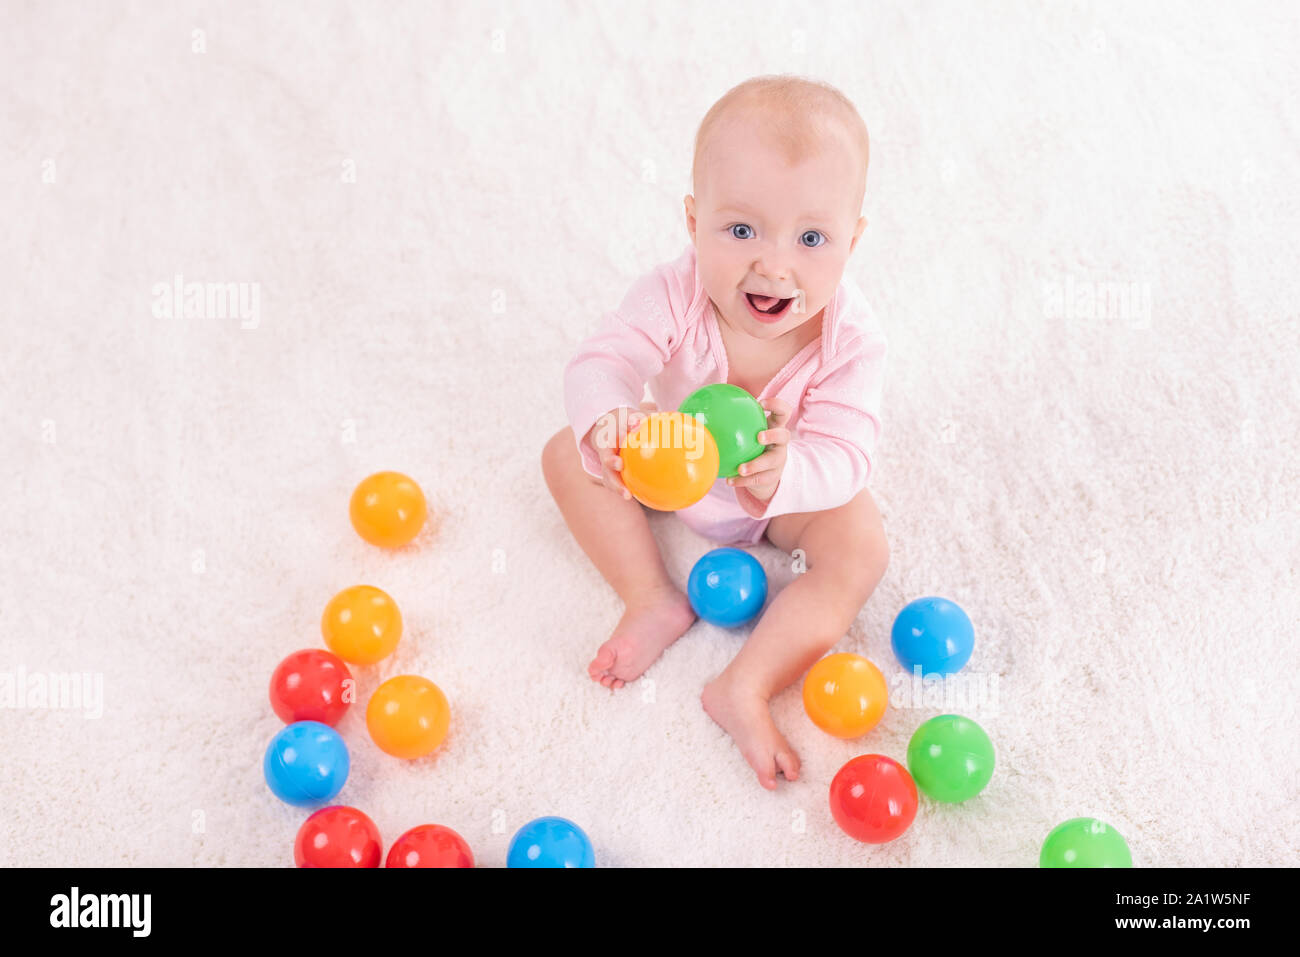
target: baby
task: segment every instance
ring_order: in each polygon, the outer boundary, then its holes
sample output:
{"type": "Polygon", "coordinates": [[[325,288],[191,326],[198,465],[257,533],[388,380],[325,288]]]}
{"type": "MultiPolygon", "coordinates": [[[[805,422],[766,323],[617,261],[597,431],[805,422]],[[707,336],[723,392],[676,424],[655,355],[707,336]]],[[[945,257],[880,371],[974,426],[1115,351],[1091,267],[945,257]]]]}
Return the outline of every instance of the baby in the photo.
{"type": "Polygon", "coordinates": [[[643,275],[564,369],[565,403],[569,424],[547,442],[542,463],[547,485],[576,541],[625,603],[624,614],[587,669],[593,679],[614,690],[639,677],[696,619],[687,597],[669,578],[642,507],[621,483],[620,441],[655,407],[673,411],[696,388],[726,381],[752,393],[769,415],[759,439],[767,448],[734,478],[718,479],[703,500],[676,513],[687,526],[718,545],[751,546],[765,539],[794,557],[799,575],[771,600],[735,659],[702,690],[703,709],[731,736],[765,788],[775,789],[777,773],[795,781],[800,760],[773,722],[768,703],[841,639],[883,576],[890,555],[878,509],[866,488],[881,427],[879,413],[886,342],[862,293],[843,272],[867,222],[861,215],[870,146],[865,125],[850,101],[829,85],[792,76],[763,76],[746,81],[725,94],[706,114],[696,135],[692,195],[685,196],[685,218],[691,244],[680,257],[643,275]],[[648,383],[654,402],[641,402],[648,383]]]}

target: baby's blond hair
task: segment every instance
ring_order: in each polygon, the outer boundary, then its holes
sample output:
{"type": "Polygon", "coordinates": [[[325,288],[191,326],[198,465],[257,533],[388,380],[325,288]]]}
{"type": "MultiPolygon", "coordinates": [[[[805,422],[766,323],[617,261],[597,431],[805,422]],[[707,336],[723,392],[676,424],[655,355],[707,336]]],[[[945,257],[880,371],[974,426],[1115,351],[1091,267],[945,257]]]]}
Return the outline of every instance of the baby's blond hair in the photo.
{"type": "Polygon", "coordinates": [[[760,134],[779,150],[790,164],[794,165],[844,136],[859,151],[861,166],[857,193],[859,209],[864,195],[869,152],[869,137],[865,123],[851,101],[836,88],[823,81],[787,74],[752,77],[735,86],[714,103],[701,122],[695,138],[692,172],[693,189],[698,190],[702,164],[712,137],[720,125],[727,122],[756,121],[760,134]]]}

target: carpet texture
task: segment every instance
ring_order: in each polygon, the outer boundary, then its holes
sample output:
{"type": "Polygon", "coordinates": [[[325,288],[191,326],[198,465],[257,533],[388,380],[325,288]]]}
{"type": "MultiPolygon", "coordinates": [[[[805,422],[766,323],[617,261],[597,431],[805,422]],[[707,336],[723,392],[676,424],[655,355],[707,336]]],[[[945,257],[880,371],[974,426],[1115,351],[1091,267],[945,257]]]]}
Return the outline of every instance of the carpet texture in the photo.
{"type": "MultiPolygon", "coordinates": [[[[179,3],[7,4],[0,70],[0,169],[5,185],[0,412],[7,452],[0,464],[0,683],[4,762],[0,865],[287,865],[303,812],[275,800],[261,778],[261,754],[280,725],[266,701],[270,671],[288,652],[320,645],[319,616],[332,594],[358,582],[383,587],[402,608],[407,632],[392,659],[356,671],[362,702],[383,678],[410,671],[439,683],[453,709],[449,739],[434,757],[406,763],[377,752],[356,706],[339,725],[353,760],[340,801],[367,811],[386,840],[421,822],[456,828],[484,866],[503,866],[510,835],[532,817],[563,814],[588,830],[600,865],[1035,866],[1044,835],[1067,817],[1099,816],[1126,836],[1136,865],[1294,865],[1300,828],[1293,652],[1300,612],[1298,280],[1300,253],[1300,27],[1293,4],[635,3],[179,3]],[[859,845],[839,832],[826,805],[831,776],[857,753],[904,757],[911,732],[943,702],[899,701],[863,740],[833,740],[807,721],[796,685],[773,700],[774,717],[804,761],[801,779],[767,793],[698,698],[746,637],[698,623],[638,683],[610,693],[584,672],[622,607],[572,539],[542,481],[539,452],[563,421],[561,371],[575,347],[642,272],[681,253],[694,128],[713,101],[742,78],[781,71],[822,77],[854,99],[873,136],[864,237],[849,264],[890,337],[883,434],[872,485],[893,549],[888,575],[836,649],[869,656],[905,698],[888,628],[907,600],[941,594],[964,606],[977,631],[968,676],[987,696],[969,708],[997,747],[997,771],[982,796],[956,807],[924,800],[910,832],[888,846],[859,845]],[[400,469],[423,484],[435,518],[414,546],[391,554],[364,544],[348,525],[347,497],[364,475],[400,469]],[[53,707],[37,690],[68,675],[90,675],[83,707],[53,707]],[[202,310],[175,309],[175,284],[214,284],[202,310]]],[[[710,546],[666,514],[651,523],[677,582],[710,546]]],[[[756,547],[775,590],[792,581],[791,556],[756,547]]]]}

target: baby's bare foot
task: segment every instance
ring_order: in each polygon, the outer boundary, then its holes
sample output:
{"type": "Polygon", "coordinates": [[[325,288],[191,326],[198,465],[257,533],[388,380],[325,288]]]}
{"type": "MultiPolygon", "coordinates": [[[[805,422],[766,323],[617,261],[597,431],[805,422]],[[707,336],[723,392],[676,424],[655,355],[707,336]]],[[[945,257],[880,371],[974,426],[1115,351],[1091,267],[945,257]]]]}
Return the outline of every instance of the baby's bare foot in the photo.
{"type": "Polygon", "coordinates": [[[790,781],[797,780],[800,765],[799,758],[778,730],[772,720],[767,700],[757,693],[736,687],[725,673],[704,687],[701,699],[704,709],[733,739],[747,761],[755,771],[762,786],[770,790],[776,789],[776,772],[780,772],[790,781]]]}
{"type": "Polygon", "coordinates": [[[685,594],[675,587],[668,588],[645,596],[634,603],[628,603],[625,612],[610,637],[598,650],[588,669],[591,677],[606,687],[616,689],[637,678],[679,637],[691,626],[696,616],[685,594]]]}

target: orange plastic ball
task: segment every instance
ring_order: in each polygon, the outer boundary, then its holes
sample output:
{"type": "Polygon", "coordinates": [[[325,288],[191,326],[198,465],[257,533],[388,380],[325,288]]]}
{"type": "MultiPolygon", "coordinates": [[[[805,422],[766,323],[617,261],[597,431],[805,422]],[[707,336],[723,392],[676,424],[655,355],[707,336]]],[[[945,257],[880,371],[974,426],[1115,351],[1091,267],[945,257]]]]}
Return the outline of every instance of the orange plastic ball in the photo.
{"type": "Polygon", "coordinates": [[[373,740],[380,749],[399,758],[416,759],[431,753],[443,742],[448,730],[450,714],[447,698],[437,685],[425,678],[414,675],[401,675],[392,678],[380,685],[370,699],[366,714],[367,727],[373,740]]]}
{"type": "Polygon", "coordinates": [[[400,639],[403,628],[400,611],[391,597],[378,588],[367,585],[358,585],[345,589],[333,597],[327,605],[322,617],[321,630],[326,644],[332,652],[347,662],[360,665],[374,664],[393,652],[400,639]]]}
{"type": "Polygon", "coordinates": [[[350,500],[350,515],[353,526],[361,537],[369,543],[384,547],[400,547],[412,541],[420,531],[427,519],[427,504],[423,492],[415,481],[400,473],[385,471],[368,476],[356,488],[350,500]]]}
{"type": "Polygon", "coordinates": [[[829,734],[842,738],[853,738],[863,735],[880,721],[887,707],[888,693],[884,676],[874,664],[864,657],[849,653],[838,653],[817,661],[809,671],[803,685],[803,700],[806,712],[814,723],[829,734]]]}
{"type": "Polygon", "coordinates": [[[628,435],[620,454],[623,463],[622,478],[627,488],[638,501],[653,509],[671,511],[687,507],[703,499],[719,476],[719,455],[716,442],[709,430],[693,416],[672,411],[650,413],[637,429],[628,435]]]}

